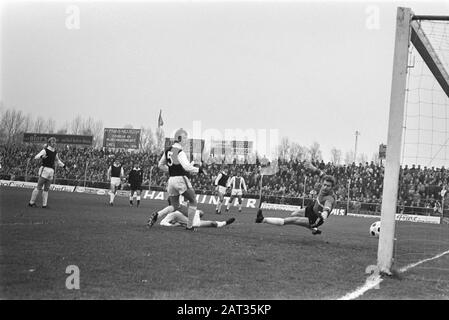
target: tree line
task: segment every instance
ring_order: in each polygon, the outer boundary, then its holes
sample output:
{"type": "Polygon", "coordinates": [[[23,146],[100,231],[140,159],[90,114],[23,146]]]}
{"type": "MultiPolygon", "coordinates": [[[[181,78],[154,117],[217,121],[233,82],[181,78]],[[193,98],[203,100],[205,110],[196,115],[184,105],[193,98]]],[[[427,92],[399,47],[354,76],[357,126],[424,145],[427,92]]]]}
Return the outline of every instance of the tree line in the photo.
{"type": "MultiPolygon", "coordinates": [[[[38,116],[34,119],[30,114],[26,114],[20,110],[10,109],[4,109],[0,105],[0,143],[8,145],[22,143],[23,139],[23,133],[28,132],[37,133],[56,134],[88,135],[93,136],[93,147],[98,148],[103,147],[103,142],[104,126],[101,120],[96,121],[91,117],[86,118],[78,115],[73,119],[64,123],[58,128],[55,120],[50,117],[46,117],[38,116]]],[[[322,161],[323,158],[319,143],[315,142],[309,147],[303,146],[296,142],[292,141],[287,137],[282,137],[278,149],[278,158],[285,160],[297,160],[301,161],[306,159],[314,161],[322,161]]],[[[145,152],[158,153],[164,149],[165,139],[165,135],[163,130],[160,126],[154,130],[151,128],[142,126],[140,138],[140,150],[145,152]]],[[[344,155],[342,151],[334,147],[330,150],[331,156],[331,162],[337,165],[368,162],[368,157],[363,153],[358,154],[355,160],[354,151],[348,151],[344,155]]],[[[378,153],[374,153],[371,159],[375,164],[379,164],[379,157],[378,153]]],[[[123,128],[133,128],[133,125],[126,124],[123,128]]]]}
{"type": "MultiPolygon", "coordinates": [[[[84,117],[78,115],[70,121],[66,121],[58,128],[55,120],[50,117],[45,117],[40,116],[34,117],[19,110],[13,109],[6,109],[0,108],[0,143],[6,145],[15,144],[19,144],[23,142],[23,133],[61,134],[80,135],[88,135],[93,137],[93,147],[98,148],[103,146],[104,125],[101,120],[96,121],[91,117],[84,117]]],[[[163,150],[165,136],[162,128],[157,128],[153,134],[152,128],[141,126],[140,149],[146,152],[158,152],[163,150]]],[[[124,128],[133,128],[129,125],[125,125],[124,128]]]]}

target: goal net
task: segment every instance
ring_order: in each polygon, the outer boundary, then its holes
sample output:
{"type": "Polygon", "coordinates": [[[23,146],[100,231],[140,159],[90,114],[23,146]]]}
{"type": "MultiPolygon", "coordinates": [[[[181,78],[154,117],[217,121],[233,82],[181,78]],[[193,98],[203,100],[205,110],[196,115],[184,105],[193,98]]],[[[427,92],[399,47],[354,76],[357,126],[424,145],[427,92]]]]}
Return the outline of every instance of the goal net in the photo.
{"type": "Polygon", "coordinates": [[[417,16],[409,8],[398,8],[388,136],[381,217],[381,230],[378,252],[378,265],[381,272],[391,273],[393,269],[402,272],[406,271],[409,278],[449,283],[449,203],[447,191],[449,182],[449,16],[417,16]]]}

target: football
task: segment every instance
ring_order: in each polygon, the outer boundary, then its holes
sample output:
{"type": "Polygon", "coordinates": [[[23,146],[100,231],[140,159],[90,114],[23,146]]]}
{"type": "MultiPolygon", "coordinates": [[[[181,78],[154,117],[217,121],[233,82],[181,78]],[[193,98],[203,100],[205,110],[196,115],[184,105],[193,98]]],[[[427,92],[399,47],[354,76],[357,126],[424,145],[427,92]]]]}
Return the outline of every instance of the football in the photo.
{"type": "Polygon", "coordinates": [[[379,237],[380,231],[380,226],[381,222],[379,221],[375,221],[377,222],[372,223],[370,227],[370,235],[375,237],[379,237]]]}

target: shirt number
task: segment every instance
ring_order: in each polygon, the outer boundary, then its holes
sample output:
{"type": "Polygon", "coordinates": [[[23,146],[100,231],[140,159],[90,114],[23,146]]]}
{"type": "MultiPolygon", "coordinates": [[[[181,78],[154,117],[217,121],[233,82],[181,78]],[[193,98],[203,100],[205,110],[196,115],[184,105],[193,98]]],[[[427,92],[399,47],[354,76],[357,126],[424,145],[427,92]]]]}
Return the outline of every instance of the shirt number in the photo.
{"type": "Polygon", "coordinates": [[[173,153],[172,151],[168,151],[167,154],[167,164],[168,166],[172,166],[173,165],[173,161],[172,157],[173,153]]]}

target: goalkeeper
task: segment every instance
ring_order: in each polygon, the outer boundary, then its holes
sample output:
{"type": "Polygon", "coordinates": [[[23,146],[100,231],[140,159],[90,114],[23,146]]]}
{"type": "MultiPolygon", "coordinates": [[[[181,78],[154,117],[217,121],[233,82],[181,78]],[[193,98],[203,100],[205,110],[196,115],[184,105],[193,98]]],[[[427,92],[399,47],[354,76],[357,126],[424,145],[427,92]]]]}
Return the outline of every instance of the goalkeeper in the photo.
{"type": "Polygon", "coordinates": [[[308,168],[322,177],[322,185],[319,194],[313,204],[295,211],[291,213],[290,217],[285,218],[271,217],[264,217],[261,209],[258,210],[255,222],[258,223],[264,223],[281,226],[286,225],[296,225],[304,227],[311,230],[313,235],[321,234],[321,230],[318,229],[325,221],[329,216],[336,202],[336,197],[333,191],[335,184],[335,179],[333,176],[327,175],[322,171],[313,166],[312,164],[308,163],[308,168]]]}

